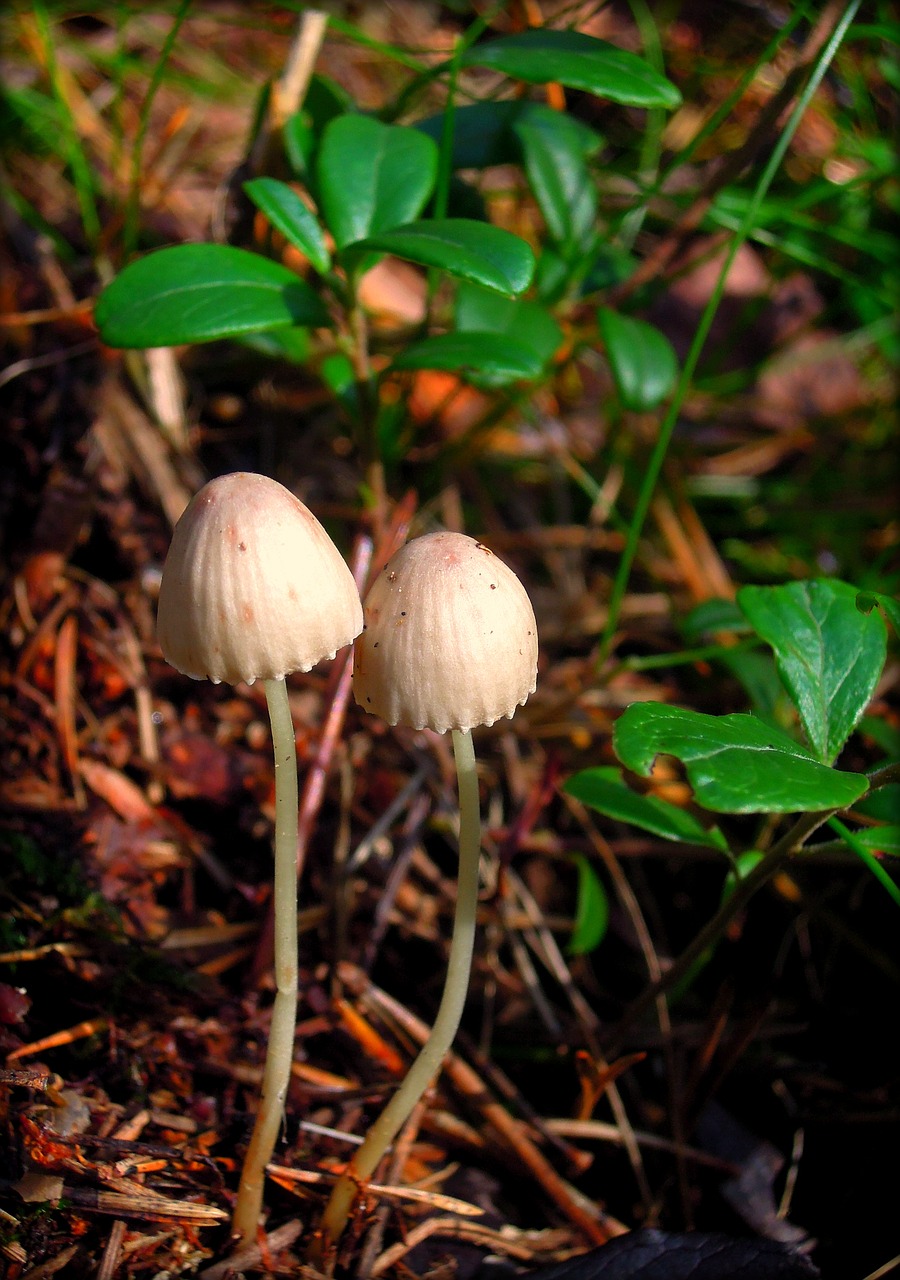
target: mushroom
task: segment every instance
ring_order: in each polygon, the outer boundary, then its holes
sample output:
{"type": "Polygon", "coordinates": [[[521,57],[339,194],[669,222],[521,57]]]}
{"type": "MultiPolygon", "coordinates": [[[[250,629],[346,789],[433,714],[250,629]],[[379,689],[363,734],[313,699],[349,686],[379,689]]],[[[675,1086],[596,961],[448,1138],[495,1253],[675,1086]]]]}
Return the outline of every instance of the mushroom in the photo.
{"type": "Polygon", "coordinates": [[[351,642],[363,627],[362,606],[352,574],[320,522],[296,496],[272,478],[239,471],[210,481],[196,494],[177,523],[163,571],[158,608],[158,638],[165,659],[178,670],[194,678],[231,682],[263,680],[272,729],[275,769],[274,910],[274,964],[276,987],[259,1107],[241,1175],[232,1224],[234,1234],[247,1244],[255,1241],[261,1213],[265,1171],[281,1125],[292,1063],[297,997],[297,858],[298,788],[295,737],[284,676],[306,670],[351,642]]]}
{"type": "Polygon", "coordinates": [[[334,1188],[323,1217],[318,1253],[338,1240],[359,1188],[368,1178],[437,1071],[458,1030],[467,991],[475,933],[480,849],[479,795],[471,729],[512,715],[536,688],[538,643],[535,617],[528,595],[516,575],[483,544],[463,534],[440,532],[416,538],[398,551],[374,582],[364,602],[365,627],[354,646],[353,688],[357,703],[391,723],[452,733],[460,800],[458,891],[445,987],[431,1033],[400,1086],[374,1124],[334,1188]]]}

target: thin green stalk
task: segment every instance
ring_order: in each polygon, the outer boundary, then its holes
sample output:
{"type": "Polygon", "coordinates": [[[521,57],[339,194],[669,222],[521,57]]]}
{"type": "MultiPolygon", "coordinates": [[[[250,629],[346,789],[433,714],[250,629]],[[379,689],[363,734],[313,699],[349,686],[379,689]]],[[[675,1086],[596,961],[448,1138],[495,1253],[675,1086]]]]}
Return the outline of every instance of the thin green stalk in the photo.
{"type": "Polygon", "coordinates": [[[181,0],[156,62],[141,107],[136,138],[132,149],[128,193],[125,209],[122,240],[124,261],[128,260],[134,250],[137,238],[142,171],[143,149],[150,120],[151,109],[156,95],[162,83],[163,73],[174,46],[177,35],[188,13],[192,0],[181,0]]]}
{"type": "Polygon", "coordinates": [[[354,1201],[436,1073],[455,1036],[460,1022],[468,987],[475,933],[479,877],[480,833],[479,801],[474,749],[470,732],[453,730],[453,743],[458,779],[460,816],[458,890],[445,986],[438,1012],[429,1037],[400,1086],[372,1127],[333,1190],[324,1214],[316,1250],[319,1256],[339,1239],[354,1201]]]}
{"type": "Polygon", "coordinates": [[[693,664],[697,662],[720,658],[724,659],[760,647],[762,642],[755,636],[746,638],[732,645],[718,644],[711,644],[670,654],[661,654],[626,658],[615,667],[611,676],[621,671],[637,672],[693,664]]]}
{"type": "Polygon", "coordinates": [[[297,893],[298,786],[295,738],[285,680],[267,680],[264,685],[271,723],[275,766],[274,915],[274,967],[276,987],[260,1101],[251,1139],[244,1161],[232,1223],[232,1232],[244,1243],[255,1243],[261,1215],[266,1166],[270,1160],[282,1124],[293,1058],[297,1000],[297,893]]]}
{"type": "MultiPolygon", "coordinates": [[[[651,188],[659,176],[659,164],[663,146],[663,136],[666,120],[666,112],[661,108],[647,110],[646,123],[642,139],[638,167],[639,180],[645,190],[651,188]]],[[[644,53],[649,64],[661,75],[666,74],[657,21],[646,0],[629,0],[629,5],[640,34],[644,53]]],[[[646,199],[627,212],[622,221],[619,238],[623,246],[629,248],[634,244],[649,210],[650,202],[646,199]]]]}
{"type": "Polygon", "coordinates": [[[900,887],[895,882],[886,869],[866,846],[860,841],[855,838],[853,833],[841,822],[836,818],[832,818],[829,822],[829,826],[834,830],[865,865],[886,891],[896,905],[900,905],[900,887]]]}
{"type": "MultiPolygon", "coordinates": [[[[683,979],[700,956],[721,937],[731,920],[741,911],[760,888],[767,884],[818,828],[836,818],[837,809],[803,814],[780,839],[764,855],[753,869],[736,883],[732,893],[722,902],[718,910],[660,979],[648,985],[628,1007],[618,1021],[615,1030],[617,1040],[660,995],[669,992],[683,979]]],[[[900,764],[892,764],[868,775],[870,793],[900,781],[900,764]]]]}
{"type": "Polygon", "coordinates": [[[95,196],[95,183],[92,172],[92,166],[80,139],[64,87],[56,55],[47,9],[42,0],[36,0],[33,9],[34,20],[43,44],[48,76],[53,94],[60,111],[62,126],[62,150],[70,169],[79,207],[84,233],[92,251],[97,251],[101,235],[101,223],[95,196]]]}
{"type": "Polygon", "coordinates": [[[672,991],[689,973],[694,965],[720,938],[730,922],[765,884],[769,882],[807,838],[834,814],[832,810],[803,815],[746,876],[738,880],[733,891],[722,903],[716,913],[696,935],[688,946],[658,980],[650,984],[632,1001],[616,1024],[615,1031],[617,1041],[623,1034],[660,996],[672,991]]]}
{"type": "Polygon", "coordinates": [[[761,175],[736,233],[733,238],[714,289],[701,317],[671,402],[660,426],[658,436],[644,475],[610,597],[608,617],[599,645],[598,666],[605,660],[612,643],[642,531],[676,424],[724,291],[726,279],[739,249],[749,237],[766,194],[777,173],[799,124],[814,96],[860,4],[860,0],[851,0],[826,43],[761,175]]]}

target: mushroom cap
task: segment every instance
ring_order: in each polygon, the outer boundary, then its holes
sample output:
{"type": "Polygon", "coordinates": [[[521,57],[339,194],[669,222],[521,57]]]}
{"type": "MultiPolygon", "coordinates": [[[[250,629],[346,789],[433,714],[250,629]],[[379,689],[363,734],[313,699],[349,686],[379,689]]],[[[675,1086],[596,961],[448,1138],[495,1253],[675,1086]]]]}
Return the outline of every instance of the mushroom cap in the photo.
{"type": "Polygon", "coordinates": [[[511,716],[536,688],[538,643],[536,621],[528,595],[516,575],[483,544],[470,537],[452,532],[440,532],[413,539],[395,554],[374,582],[364,602],[365,628],[355,642],[353,686],[357,703],[392,724],[401,723],[442,733],[450,729],[466,730],[511,716]]]}
{"type": "Polygon", "coordinates": [[[176,525],[163,572],[158,607],[158,637],[165,659],[185,675],[218,683],[278,679],[295,670],[305,671],[352,641],[362,627],[362,607],[353,576],[322,525],[296,496],[270,477],[238,471],[210,481],[195,495],[176,525]]]}

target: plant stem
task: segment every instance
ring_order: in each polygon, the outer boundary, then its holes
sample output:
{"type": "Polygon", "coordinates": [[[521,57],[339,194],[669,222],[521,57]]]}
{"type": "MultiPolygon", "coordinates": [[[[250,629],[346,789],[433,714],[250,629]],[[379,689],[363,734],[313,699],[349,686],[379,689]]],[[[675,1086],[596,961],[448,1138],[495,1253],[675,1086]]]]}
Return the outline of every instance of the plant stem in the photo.
{"type": "Polygon", "coordinates": [[[458,781],[460,816],[458,890],[445,985],[439,1009],[429,1037],[400,1086],[372,1127],[333,1190],[323,1217],[317,1251],[322,1252],[339,1239],[361,1184],[371,1176],[385,1152],[438,1070],[459,1026],[468,987],[475,932],[479,878],[480,834],[479,798],[474,750],[470,732],[453,730],[453,742],[458,781]]]}
{"type": "Polygon", "coordinates": [[[285,680],[265,680],[265,690],[271,723],[275,766],[274,917],[274,967],[276,986],[259,1107],[243,1166],[232,1223],[233,1234],[248,1244],[256,1241],[262,1207],[265,1171],[274,1149],[283,1118],[293,1055],[297,999],[297,854],[298,786],[295,738],[285,680]]]}
{"type": "Polygon", "coordinates": [[[737,882],[731,894],[724,900],[716,913],[695,936],[692,941],[659,979],[651,983],[629,1004],[616,1024],[614,1038],[606,1048],[608,1053],[618,1047],[624,1033],[656,999],[677,985],[706,950],[718,941],[733,918],[737,916],[758,890],[768,883],[812,833],[830,819],[836,810],[807,813],[799,818],[782,838],[769,850],[749,873],[737,882]]]}

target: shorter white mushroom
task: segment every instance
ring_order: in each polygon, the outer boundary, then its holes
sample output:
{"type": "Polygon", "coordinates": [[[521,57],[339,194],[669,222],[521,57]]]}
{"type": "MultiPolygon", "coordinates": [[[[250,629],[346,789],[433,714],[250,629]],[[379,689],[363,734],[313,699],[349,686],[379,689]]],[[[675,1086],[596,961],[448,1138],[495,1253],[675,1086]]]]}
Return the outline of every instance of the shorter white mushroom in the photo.
{"type": "Polygon", "coordinates": [[[320,1253],[340,1237],[353,1201],[437,1071],[458,1030],[467,991],[475,933],[480,851],[479,796],[471,728],[511,716],[536,688],[538,644],[536,621],[528,595],[516,575],[483,544],[461,534],[441,532],[414,539],[393,557],[374,583],[364,602],[365,628],[354,645],[354,696],[360,705],[391,723],[452,733],[460,799],[458,892],[445,988],[431,1034],[400,1086],[366,1136],[334,1190],[324,1213],[318,1249],[320,1253]]]}
{"type": "Polygon", "coordinates": [[[294,671],[305,671],[351,642],[362,627],[362,607],[352,574],[321,524],[299,499],[276,481],[258,474],[238,472],[214,479],[195,495],[176,526],[162,576],[158,613],[158,638],[166,660],[192,678],[231,682],[263,680],[271,722],[275,763],[274,962],[276,985],[260,1102],[241,1176],[232,1225],[234,1234],[247,1243],[255,1241],[261,1213],[265,1171],[281,1125],[293,1053],[297,997],[297,861],[298,781],[294,732],[284,676],[294,671]]]}

